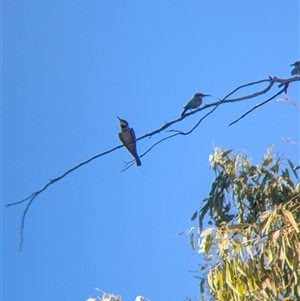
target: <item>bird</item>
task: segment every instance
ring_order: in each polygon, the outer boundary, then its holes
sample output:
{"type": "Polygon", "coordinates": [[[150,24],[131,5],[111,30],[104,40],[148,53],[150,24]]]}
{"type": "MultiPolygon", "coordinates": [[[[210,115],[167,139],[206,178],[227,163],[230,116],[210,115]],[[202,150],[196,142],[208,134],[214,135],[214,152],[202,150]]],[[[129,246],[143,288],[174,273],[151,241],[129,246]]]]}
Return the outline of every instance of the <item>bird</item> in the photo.
{"type": "Polygon", "coordinates": [[[294,68],[291,72],[291,73],[293,76],[299,74],[300,76],[300,61],[296,61],[295,63],[290,65],[290,66],[294,66],[294,68]]]}
{"type": "Polygon", "coordinates": [[[199,107],[202,103],[202,98],[206,96],[210,96],[212,95],[205,94],[198,92],[196,93],[195,93],[192,99],[186,104],[182,113],[181,112],[181,117],[183,117],[186,111],[190,109],[195,109],[199,107]]]}
{"type": "Polygon", "coordinates": [[[119,118],[121,131],[118,135],[120,140],[135,159],[137,167],[138,166],[142,165],[139,157],[137,153],[136,146],[136,142],[135,133],[133,129],[129,127],[129,123],[125,120],[118,117],[117,116],[118,120],[119,118]]]}

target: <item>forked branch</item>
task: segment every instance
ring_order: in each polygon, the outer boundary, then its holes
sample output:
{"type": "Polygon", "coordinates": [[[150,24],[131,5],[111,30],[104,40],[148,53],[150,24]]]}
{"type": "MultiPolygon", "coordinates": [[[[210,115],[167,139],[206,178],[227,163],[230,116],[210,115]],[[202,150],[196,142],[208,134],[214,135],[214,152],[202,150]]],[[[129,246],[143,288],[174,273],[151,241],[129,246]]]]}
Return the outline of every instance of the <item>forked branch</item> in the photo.
{"type": "MultiPolygon", "coordinates": [[[[185,132],[178,130],[170,130],[167,132],[176,132],[161,139],[153,144],[148,150],[143,153],[140,157],[144,157],[149,152],[157,145],[165,141],[178,135],[189,135],[199,126],[201,122],[211,114],[222,104],[241,101],[259,96],[269,91],[275,83],[279,83],[278,89],[279,88],[283,87],[271,97],[264,101],[256,105],[230,124],[231,125],[237,122],[253,111],[276,97],[282,93],[287,93],[287,91],[289,84],[300,80],[300,77],[295,77],[286,79],[282,79],[275,77],[269,77],[269,78],[256,81],[241,85],[233,90],[224,97],[214,102],[205,105],[169,122],[165,122],[161,127],[136,139],[137,141],[149,137],[149,138],[165,130],[174,124],[181,121],[187,117],[210,108],[213,108],[199,119],[193,127],[189,131],[185,132]],[[268,84],[265,88],[259,91],[239,97],[233,98],[229,98],[235,93],[243,88],[267,82],[268,84]]],[[[20,241],[19,250],[22,251],[23,239],[23,233],[27,211],[37,196],[44,191],[51,185],[59,181],[72,172],[97,158],[101,157],[118,149],[124,147],[124,145],[120,145],[96,155],[80,163],[68,170],[58,177],[50,180],[41,189],[34,192],[26,198],[16,202],[10,203],[6,205],[8,207],[21,204],[22,203],[28,201],[23,212],[21,217],[20,234],[20,241]]],[[[121,171],[124,171],[132,166],[134,163],[133,161],[127,163],[125,168],[121,171]]]]}

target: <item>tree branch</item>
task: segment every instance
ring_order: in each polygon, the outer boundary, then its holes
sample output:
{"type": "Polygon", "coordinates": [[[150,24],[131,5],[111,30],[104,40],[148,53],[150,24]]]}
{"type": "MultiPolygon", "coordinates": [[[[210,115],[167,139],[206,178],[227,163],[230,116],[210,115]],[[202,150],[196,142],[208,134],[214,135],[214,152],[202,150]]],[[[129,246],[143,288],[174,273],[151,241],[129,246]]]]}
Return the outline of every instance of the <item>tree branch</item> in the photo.
{"type": "MultiPolygon", "coordinates": [[[[187,135],[193,132],[205,118],[218,108],[218,106],[222,104],[235,102],[256,97],[265,93],[270,90],[275,83],[279,83],[278,89],[283,86],[285,87],[268,99],[261,103],[255,106],[229,125],[237,122],[251,112],[274,98],[283,92],[287,92],[289,83],[300,80],[300,77],[295,77],[286,79],[282,79],[275,77],[268,77],[270,78],[256,81],[241,85],[233,90],[224,97],[215,102],[205,104],[201,107],[190,112],[174,120],[165,123],[159,128],[136,139],[138,141],[148,137],[150,138],[155,135],[165,130],[174,124],[181,121],[185,118],[208,108],[213,107],[213,109],[211,110],[198,120],[196,124],[188,131],[184,132],[177,130],[171,130],[167,131],[176,133],[162,139],[155,143],[146,151],[139,157],[145,156],[149,152],[156,146],[164,141],[179,135],[187,135]],[[265,88],[257,92],[239,97],[233,98],[228,98],[239,90],[254,85],[263,83],[265,82],[269,83],[265,88]]],[[[24,202],[28,201],[27,205],[26,205],[21,217],[20,236],[20,243],[19,250],[22,251],[23,239],[23,234],[26,214],[36,197],[50,186],[63,178],[80,167],[98,158],[114,151],[117,149],[124,147],[124,145],[120,145],[96,155],[87,160],[82,162],[65,172],[59,177],[50,180],[41,189],[34,192],[26,198],[16,202],[10,203],[6,205],[8,207],[20,204],[24,202]]],[[[121,172],[126,170],[134,165],[134,160],[125,164],[128,165],[121,172]]]]}
{"type": "Polygon", "coordinates": [[[277,96],[284,92],[286,89],[285,87],[282,89],[274,95],[266,100],[262,102],[257,104],[252,108],[245,113],[237,119],[229,124],[230,127],[233,124],[237,122],[256,109],[261,106],[273,99],[277,96]]]}

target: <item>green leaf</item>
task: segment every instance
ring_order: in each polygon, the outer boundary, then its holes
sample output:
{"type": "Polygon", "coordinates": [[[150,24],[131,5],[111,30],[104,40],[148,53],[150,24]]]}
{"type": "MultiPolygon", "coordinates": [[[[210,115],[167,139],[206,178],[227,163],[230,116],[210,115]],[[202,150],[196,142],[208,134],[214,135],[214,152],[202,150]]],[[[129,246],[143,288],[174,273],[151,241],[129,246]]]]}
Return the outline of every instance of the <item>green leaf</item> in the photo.
{"type": "Polygon", "coordinates": [[[191,218],[191,221],[195,220],[197,218],[198,212],[197,210],[196,213],[195,211],[191,218]]]}
{"type": "Polygon", "coordinates": [[[192,249],[195,250],[194,239],[194,234],[193,232],[190,236],[190,244],[192,249]]]}
{"type": "Polygon", "coordinates": [[[292,162],[288,159],[289,160],[287,160],[290,166],[292,171],[293,171],[295,177],[299,180],[298,174],[297,173],[295,167],[292,162]]]}
{"type": "Polygon", "coordinates": [[[222,158],[223,158],[229,154],[231,151],[232,153],[232,149],[230,150],[228,150],[222,153],[222,158]]]}
{"type": "Polygon", "coordinates": [[[216,292],[216,290],[213,284],[213,274],[211,269],[208,274],[207,279],[210,289],[216,292]]]}
{"type": "Polygon", "coordinates": [[[211,228],[209,228],[205,230],[201,233],[201,237],[204,237],[210,234],[211,234],[211,232],[215,229],[211,228]]]}
{"type": "Polygon", "coordinates": [[[293,226],[296,232],[299,233],[299,229],[295,220],[292,213],[290,211],[286,210],[282,210],[283,215],[286,217],[293,226]]]}
{"type": "Polygon", "coordinates": [[[204,284],[205,282],[203,278],[202,278],[200,282],[200,290],[201,294],[204,294],[204,284]]]}

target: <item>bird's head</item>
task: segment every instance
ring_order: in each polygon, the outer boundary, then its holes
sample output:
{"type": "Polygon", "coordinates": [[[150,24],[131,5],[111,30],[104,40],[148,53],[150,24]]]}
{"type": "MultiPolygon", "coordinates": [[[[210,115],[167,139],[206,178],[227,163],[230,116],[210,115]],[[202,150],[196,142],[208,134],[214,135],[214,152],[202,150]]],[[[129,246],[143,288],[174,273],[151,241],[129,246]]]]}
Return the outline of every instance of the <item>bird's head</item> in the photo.
{"type": "Polygon", "coordinates": [[[208,94],[204,94],[200,92],[198,92],[194,94],[194,97],[197,98],[202,98],[206,96],[212,96],[208,94]]]}
{"type": "Polygon", "coordinates": [[[299,66],[300,68],[300,61],[296,61],[296,62],[290,65],[291,66],[299,66]]]}
{"type": "Polygon", "coordinates": [[[117,116],[117,118],[118,118],[120,122],[120,126],[123,127],[127,127],[129,125],[127,121],[123,119],[122,119],[117,116]]]}

